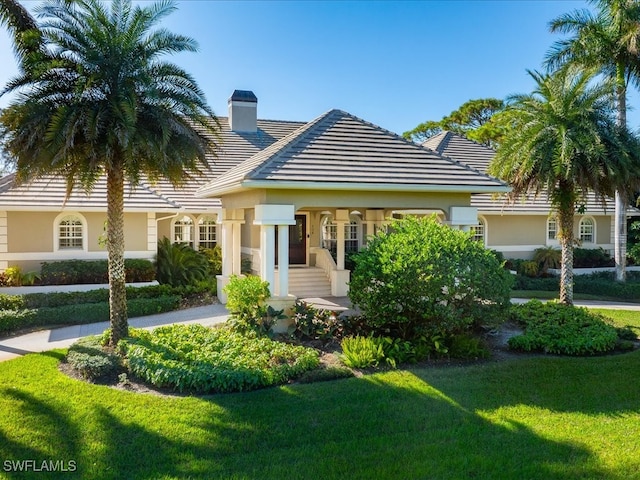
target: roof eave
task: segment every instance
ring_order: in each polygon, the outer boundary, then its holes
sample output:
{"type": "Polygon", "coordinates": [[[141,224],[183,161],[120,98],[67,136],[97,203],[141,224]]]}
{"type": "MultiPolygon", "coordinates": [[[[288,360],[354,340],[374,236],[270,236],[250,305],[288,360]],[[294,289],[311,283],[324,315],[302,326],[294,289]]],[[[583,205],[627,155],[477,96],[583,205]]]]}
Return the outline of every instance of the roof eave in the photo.
{"type": "MultiPolygon", "coordinates": [[[[243,180],[240,185],[236,185],[236,189],[244,188],[257,189],[257,188],[299,190],[312,190],[367,191],[371,190],[376,191],[432,192],[437,193],[507,193],[511,191],[511,188],[505,185],[497,185],[493,186],[485,185],[472,186],[466,185],[434,185],[412,184],[378,183],[325,182],[295,181],[253,180],[243,180]]],[[[215,193],[220,196],[220,190],[215,193]]]]}

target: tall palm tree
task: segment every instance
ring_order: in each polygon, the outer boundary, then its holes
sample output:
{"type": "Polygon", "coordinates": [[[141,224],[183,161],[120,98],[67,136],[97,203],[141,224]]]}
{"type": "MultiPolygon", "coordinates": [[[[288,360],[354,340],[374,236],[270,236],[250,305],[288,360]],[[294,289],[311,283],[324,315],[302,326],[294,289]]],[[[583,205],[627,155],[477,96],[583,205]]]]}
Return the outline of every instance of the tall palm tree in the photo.
{"type": "MultiPolygon", "coordinates": [[[[617,110],[617,120],[620,127],[626,128],[627,94],[627,87],[630,82],[637,87],[640,83],[640,2],[636,0],[589,0],[596,8],[595,15],[585,9],[562,15],[550,23],[551,31],[572,35],[568,38],[556,42],[548,54],[546,63],[551,70],[563,65],[572,65],[590,68],[596,67],[603,73],[615,81],[615,99],[617,110]]],[[[626,212],[630,197],[618,191],[615,194],[615,246],[616,278],[620,281],[626,280],[626,255],[627,229],[626,212]]]]}
{"type": "Polygon", "coordinates": [[[617,127],[610,101],[612,90],[608,84],[588,85],[592,78],[588,73],[577,73],[565,68],[553,74],[529,73],[537,84],[533,94],[511,96],[503,118],[510,123],[489,170],[493,174],[509,182],[513,189],[511,195],[515,198],[524,193],[547,193],[558,214],[562,262],[561,267],[560,302],[573,304],[573,228],[576,205],[591,191],[602,197],[612,194],[618,187],[625,193],[638,181],[634,179],[634,163],[640,156],[640,150],[636,138],[617,127]]]}
{"type": "Polygon", "coordinates": [[[130,0],[113,0],[109,9],[98,0],[50,0],[39,9],[40,28],[48,53],[34,68],[25,70],[9,84],[9,91],[17,90],[19,94],[0,115],[1,131],[6,149],[16,161],[16,175],[19,182],[49,174],[61,175],[67,179],[67,195],[77,184],[88,191],[102,175],[107,175],[107,246],[109,265],[111,343],[115,344],[128,333],[125,291],[123,197],[125,179],[135,185],[145,176],[153,181],[163,176],[178,185],[207,164],[206,154],[215,152],[218,124],[194,78],[175,65],[161,60],[165,54],[184,51],[196,51],[197,47],[192,39],[153,27],[176,7],[170,0],[133,7],[130,0]]]}

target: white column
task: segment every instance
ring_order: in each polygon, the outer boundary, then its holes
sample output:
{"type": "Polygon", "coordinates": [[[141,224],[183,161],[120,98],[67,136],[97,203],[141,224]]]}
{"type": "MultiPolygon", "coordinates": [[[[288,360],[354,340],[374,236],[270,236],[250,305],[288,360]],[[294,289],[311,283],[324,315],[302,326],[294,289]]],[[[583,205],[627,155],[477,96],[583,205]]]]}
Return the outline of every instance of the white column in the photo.
{"type": "Polygon", "coordinates": [[[279,289],[278,296],[283,297],[287,296],[289,292],[289,245],[289,225],[278,225],[278,269],[279,289]]]}
{"type": "Polygon", "coordinates": [[[260,232],[261,264],[261,275],[262,279],[268,282],[271,296],[274,296],[275,264],[275,229],[274,225],[260,225],[260,232]]]}
{"type": "Polygon", "coordinates": [[[233,263],[234,245],[233,224],[228,221],[223,221],[221,231],[222,229],[222,276],[227,277],[231,276],[233,273],[233,263]]]}
{"type": "Polygon", "coordinates": [[[241,268],[241,222],[233,222],[231,230],[232,230],[233,245],[232,258],[232,273],[235,275],[242,275],[241,268]]]}
{"type": "Polygon", "coordinates": [[[336,220],[337,238],[337,246],[336,260],[337,270],[344,270],[345,266],[345,226],[347,222],[336,220]]]}

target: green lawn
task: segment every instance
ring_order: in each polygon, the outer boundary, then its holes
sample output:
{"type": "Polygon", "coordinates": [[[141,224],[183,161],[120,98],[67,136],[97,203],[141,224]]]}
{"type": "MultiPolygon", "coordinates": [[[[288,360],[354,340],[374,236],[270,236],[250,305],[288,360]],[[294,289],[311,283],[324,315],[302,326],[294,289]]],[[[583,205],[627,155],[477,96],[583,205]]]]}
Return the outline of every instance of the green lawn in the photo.
{"type": "Polygon", "coordinates": [[[125,392],[72,380],[56,370],[63,353],[55,352],[31,355],[0,364],[0,474],[8,478],[111,478],[364,479],[640,479],[640,382],[636,381],[640,366],[640,351],[628,354],[593,358],[525,358],[460,367],[408,369],[331,382],[288,386],[249,393],[214,396],[207,398],[176,397],[170,398],[125,392]],[[75,460],[77,472],[17,474],[4,471],[8,460],[75,460]]]}

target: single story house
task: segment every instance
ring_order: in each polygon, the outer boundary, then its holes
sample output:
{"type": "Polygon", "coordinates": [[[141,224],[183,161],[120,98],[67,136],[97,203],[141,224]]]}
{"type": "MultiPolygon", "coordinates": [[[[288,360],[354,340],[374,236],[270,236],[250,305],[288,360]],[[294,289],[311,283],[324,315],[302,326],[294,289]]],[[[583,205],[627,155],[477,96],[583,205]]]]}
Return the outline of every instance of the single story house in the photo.
{"type": "MultiPolygon", "coordinates": [[[[242,259],[250,260],[252,271],[269,282],[273,297],[289,300],[293,296],[345,295],[350,274],[345,265],[345,254],[362,246],[390,217],[406,214],[437,214],[442,221],[457,228],[469,229],[478,225],[478,207],[473,204],[475,196],[507,193],[509,186],[462,161],[450,158],[340,110],[330,111],[309,122],[258,120],[256,95],[248,91],[235,91],[229,99],[229,117],[221,117],[221,149],[202,176],[180,190],[165,182],[152,183],[145,181],[125,193],[126,258],[154,258],[158,239],[166,237],[175,242],[185,242],[196,248],[222,244],[223,271],[218,280],[219,293],[232,275],[241,274],[242,259]]],[[[65,181],[59,177],[44,177],[23,185],[16,185],[12,174],[0,179],[0,270],[19,265],[24,270],[38,270],[40,263],[66,259],[104,259],[107,255],[101,240],[106,219],[106,181],[98,182],[92,192],[76,191],[65,201],[65,181]]]]}
{"type": "MultiPolygon", "coordinates": [[[[478,210],[478,225],[474,227],[476,238],[484,243],[486,247],[503,253],[506,258],[531,258],[535,249],[548,246],[559,247],[557,218],[546,194],[528,195],[513,203],[507,202],[506,197],[483,193],[472,195],[470,205],[478,210]]],[[[613,255],[614,245],[614,199],[603,202],[593,194],[589,194],[576,213],[574,224],[574,234],[581,248],[601,248],[613,255]]],[[[458,161],[480,172],[485,173],[495,154],[494,150],[486,146],[479,144],[453,132],[444,131],[421,143],[424,147],[453,160],[458,161]]],[[[627,215],[636,216],[640,215],[640,210],[630,207],[627,215]]]]}

